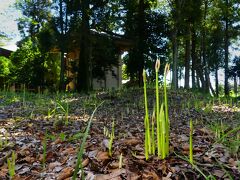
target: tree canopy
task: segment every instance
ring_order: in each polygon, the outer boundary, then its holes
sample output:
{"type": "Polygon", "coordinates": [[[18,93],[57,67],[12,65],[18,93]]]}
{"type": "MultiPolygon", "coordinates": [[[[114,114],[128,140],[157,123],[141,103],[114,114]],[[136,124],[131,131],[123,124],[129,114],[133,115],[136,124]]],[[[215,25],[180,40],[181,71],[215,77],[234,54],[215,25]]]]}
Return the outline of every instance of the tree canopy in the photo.
{"type": "MultiPolygon", "coordinates": [[[[205,92],[211,92],[218,96],[219,77],[219,70],[223,68],[225,80],[224,86],[226,95],[229,95],[229,83],[228,79],[231,74],[233,68],[231,66],[233,57],[230,56],[229,51],[232,44],[236,42],[239,37],[240,5],[238,1],[234,0],[200,0],[196,1],[176,0],[171,0],[158,2],[153,0],[135,0],[131,1],[119,0],[107,1],[109,0],[94,0],[90,1],[84,0],[56,0],[52,1],[46,0],[42,1],[30,0],[16,1],[16,7],[22,11],[23,17],[18,20],[18,26],[23,38],[19,43],[20,49],[13,57],[13,64],[17,65],[18,60],[20,68],[14,74],[20,73],[23,64],[27,62],[34,62],[34,66],[43,68],[37,68],[38,72],[43,72],[44,64],[47,64],[49,53],[54,49],[58,49],[61,54],[60,61],[58,69],[60,69],[59,86],[60,90],[64,90],[65,86],[68,81],[66,75],[65,53],[71,52],[74,49],[80,49],[79,56],[73,69],[77,73],[76,82],[78,91],[87,91],[92,88],[91,79],[95,77],[100,79],[104,78],[106,70],[111,70],[112,66],[118,64],[118,57],[121,52],[114,42],[115,38],[125,39],[132,43],[128,50],[128,54],[124,60],[126,67],[126,72],[132,81],[137,81],[140,86],[142,85],[142,71],[146,68],[150,79],[155,76],[154,71],[154,64],[157,58],[161,58],[161,64],[170,63],[172,72],[172,88],[176,89],[181,85],[177,82],[184,77],[184,88],[198,88],[205,92]],[[27,42],[30,49],[34,48],[34,60],[32,60],[32,52],[26,55],[22,54],[22,58],[17,58],[17,54],[25,50],[27,42]],[[211,76],[215,77],[215,88],[212,84],[211,76]],[[28,44],[31,40],[32,44],[28,44]]],[[[29,83],[45,85],[46,81],[43,76],[40,83],[28,80],[29,83]]],[[[161,66],[160,74],[163,73],[163,66],[161,66]]],[[[27,81],[22,79],[21,83],[27,81]]],[[[36,77],[36,81],[40,79],[36,77]]]]}

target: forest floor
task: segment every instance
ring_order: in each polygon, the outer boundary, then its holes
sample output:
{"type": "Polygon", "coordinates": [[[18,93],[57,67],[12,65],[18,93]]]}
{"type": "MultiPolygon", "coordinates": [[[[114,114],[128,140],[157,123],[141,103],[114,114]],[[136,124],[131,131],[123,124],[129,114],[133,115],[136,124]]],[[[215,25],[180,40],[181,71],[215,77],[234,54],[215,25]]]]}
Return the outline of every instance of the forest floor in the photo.
{"type": "MultiPolygon", "coordinates": [[[[82,164],[84,171],[85,179],[113,180],[124,179],[134,180],[139,179],[220,179],[240,179],[240,103],[235,100],[213,99],[200,94],[181,90],[177,92],[168,91],[170,128],[170,155],[163,160],[155,155],[146,160],[144,154],[144,101],[142,89],[130,89],[121,91],[103,92],[89,95],[67,94],[50,94],[12,93],[0,92],[0,180],[9,179],[9,169],[15,169],[14,180],[49,179],[71,179],[75,168],[77,156],[89,118],[97,105],[104,101],[95,113],[85,146],[82,164]],[[193,155],[194,162],[192,166],[189,162],[189,120],[193,120],[193,155]],[[114,120],[114,137],[112,145],[112,156],[109,155],[109,139],[106,135],[107,128],[110,134],[114,120]],[[11,154],[15,154],[15,165],[11,154]]],[[[152,113],[155,101],[155,89],[148,89],[149,105],[149,112],[152,113]]],[[[77,175],[81,177],[81,170],[77,175]]]]}

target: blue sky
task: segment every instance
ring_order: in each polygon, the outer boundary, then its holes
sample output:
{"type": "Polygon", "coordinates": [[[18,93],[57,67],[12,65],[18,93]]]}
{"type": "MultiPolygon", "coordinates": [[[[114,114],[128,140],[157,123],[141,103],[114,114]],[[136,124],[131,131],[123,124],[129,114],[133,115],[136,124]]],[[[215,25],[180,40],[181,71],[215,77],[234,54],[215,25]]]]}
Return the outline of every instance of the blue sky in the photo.
{"type": "Polygon", "coordinates": [[[11,39],[11,41],[7,42],[6,47],[7,48],[12,50],[16,49],[15,43],[21,38],[19,33],[18,31],[16,19],[21,16],[21,13],[14,8],[16,7],[13,6],[15,2],[15,0],[0,0],[0,32],[2,32],[8,35],[11,39]]]}

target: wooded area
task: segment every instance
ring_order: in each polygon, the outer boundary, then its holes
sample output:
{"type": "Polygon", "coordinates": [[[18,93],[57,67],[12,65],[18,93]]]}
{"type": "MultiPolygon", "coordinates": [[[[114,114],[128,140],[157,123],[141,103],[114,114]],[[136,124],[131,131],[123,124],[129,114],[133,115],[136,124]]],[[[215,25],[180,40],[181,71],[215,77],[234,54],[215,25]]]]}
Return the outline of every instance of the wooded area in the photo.
{"type": "Polygon", "coordinates": [[[2,47],[4,43],[3,39],[8,40],[8,34],[0,31],[0,179],[22,180],[51,179],[63,180],[67,179],[98,180],[159,180],[204,179],[208,180],[227,179],[234,180],[240,178],[240,98],[239,94],[240,76],[240,0],[16,0],[14,7],[23,14],[17,19],[18,27],[21,37],[16,51],[7,50],[2,47]],[[128,81],[123,85],[122,80],[128,81]]]}

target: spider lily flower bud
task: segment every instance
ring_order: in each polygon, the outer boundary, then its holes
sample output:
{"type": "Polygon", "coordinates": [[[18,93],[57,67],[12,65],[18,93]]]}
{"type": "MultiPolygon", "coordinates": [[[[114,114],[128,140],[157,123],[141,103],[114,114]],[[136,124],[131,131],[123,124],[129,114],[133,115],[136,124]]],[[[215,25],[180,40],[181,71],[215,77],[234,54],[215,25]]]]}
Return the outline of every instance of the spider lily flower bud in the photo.
{"type": "Polygon", "coordinates": [[[165,75],[167,75],[170,69],[170,65],[167,63],[165,67],[165,72],[164,70],[165,75]]]}
{"type": "Polygon", "coordinates": [[[155,65],[155,71],[158,72],[160,67],[160,61],[161,60],[157,59],[155,65]]]}
{"type": "Polygon", "coordinates": [[[144,68],[143,71],[143,81],[146,82],[146,72],[144,68]]]}

